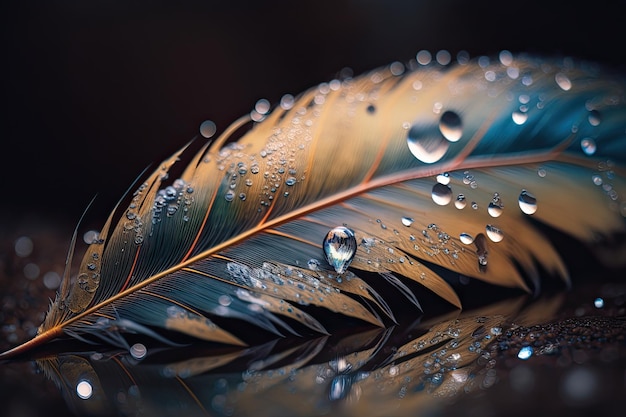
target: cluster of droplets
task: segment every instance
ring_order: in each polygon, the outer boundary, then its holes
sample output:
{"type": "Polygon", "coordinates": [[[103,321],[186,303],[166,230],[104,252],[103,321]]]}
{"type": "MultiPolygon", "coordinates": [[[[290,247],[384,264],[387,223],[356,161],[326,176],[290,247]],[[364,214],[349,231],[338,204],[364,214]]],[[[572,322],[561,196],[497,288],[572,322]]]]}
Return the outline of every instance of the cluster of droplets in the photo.
{"type": "Polygon", "coordinates": [[[608,198],[613,209],[618,212],[624,217],[626,217],[626,201],[619,201],[619,194],[612,184],[616,176],[614,169],[614,162],[610,160],[600,161],[597,165],[597,172],[592,175],[591,179],[594,185],[600,188],[608,198]]]}
{"type": "Polygon", "coordinates": [[[152,209],[152,223],[156,224],[161,221],[164,217],[173,217],[182,207],[183,213],[183,221],[189,221],[188,213],[189,207],[194,202],[193,195],[194,190],[192,186],[181,179],[176,179],[172,184],[158,191],[155,197],[152,209]]]}
{"type": "MultiPolygon", "coordinates": [[[[450,174],[446,172],[436,176],[437,181],[434,185],[431,192],[431,197],[434,203],[441,206],[446,206],[452,201],[453,193],[450,185],[450,174]]],[[[523,214],[531,215],[535,213],[537,209],[537,201],[535,196],[525,189],[522,189],[518,197],[518,205],[523,214]]],[[[492,197],[487,206],[487,211],[490,217],[497,218],[503,214],[504,210],[504,205],[499,192],[494,192],[492,197]]],[[[494,242],[500,242],[504,236],[503,232],[498,227],[488,223],[485,228],[486,235],[494,242]]],[[[478,187],[477,183],[472,174],[468,171],[463,171],[463,183],[474,189],[478,187]]],[[[454,206],[460,210],[464,209],[467,205],[467,201],[464,193],[459,193],[454,202],[454,206]]],[[[470,244],[474,243],[474,239],[471,234],[465,232],[460,235],[461,242],[465,244],[470,244]]],[[[479,209],[479,203],[472,201],[470,207],[475,210],[479,209]]]]}

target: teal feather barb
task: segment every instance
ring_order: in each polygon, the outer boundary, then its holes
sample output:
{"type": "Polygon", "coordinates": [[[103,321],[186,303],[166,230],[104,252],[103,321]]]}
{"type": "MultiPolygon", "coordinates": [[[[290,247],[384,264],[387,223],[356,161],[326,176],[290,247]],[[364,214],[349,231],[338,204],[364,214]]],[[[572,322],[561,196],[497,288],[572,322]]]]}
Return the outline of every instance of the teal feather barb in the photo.
{"type": "MultiPolygon", "coordinates": [[[[465,304],[454,283],[462,276],[500,287],[537,292],[544,274],[560,278],[566,287],[570,280],[563,249],[545,236],[545,229],[555,230],[593,249],[618,244],[626,229],[626,185],[624,179],[626,115],[625,79],[591,63],[502,54],[497,57],[447,65],[411,63],[380,68],[357,77],[331,80],[301,93],[292,103],[283,102],[270,112],[240,119],[213,142],[192,151],[196,140],[167,159],[112,211],[95,242],[88,247],[78,271],[69,271],[35,338],[1,355],[7,358],[62,335],[124,346],[125,334],[134,333],[169,342],[176,334],[188,339],[239,345],[251,344],[257,332],[277,336],[330,333],[339,316],[362,325],[384,326],[400,320],[398,306],[411,306],[419,315],[425,294],[460,309],[465,304]],[[239,140],[231,140],[235,131],[243,131],[239,140]]],[[[621,257],[598,257],[608,263],[621,257]]]]}

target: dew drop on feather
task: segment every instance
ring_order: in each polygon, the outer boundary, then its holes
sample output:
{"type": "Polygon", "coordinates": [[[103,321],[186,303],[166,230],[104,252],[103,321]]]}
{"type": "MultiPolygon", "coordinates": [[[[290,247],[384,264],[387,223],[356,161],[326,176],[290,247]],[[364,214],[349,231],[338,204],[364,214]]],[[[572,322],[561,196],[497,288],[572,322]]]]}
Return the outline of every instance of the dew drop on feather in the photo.
{"type": "Polygon", "coordinates": [[[449,141],[439,134],[427,133],[421,125],[412,125],[408,131],[407,142],[410,151],[419,161],[426,163],[433,163],[439,161],[445,154],[449,147],[449,141]]]}
{"type": "Polygon", "coordinates": [[[535,197],[526,190],[525,189],[520,192],[518,201],[521,211],[526,214],[534,214],[537,209],[537,202],[535,197]]]}
{"type": "Polygon", "coordinates": [[[350,229],[341,225],[329,231],[323,242],[323,248],[326,259],[330,265],[334,268],[337,273],[344,273],[347,269],[352,261],[356,253],[357,244],[354,232],[350,229]]]}
{"type": "Polygon", "coordinates": [[[444,206],[450,203],[452,199],[452,191],[450,187],[441,183],[437,183],[433,186],[431,196],[433,201],[438,205],[444,206]]]}
{"type": "Polygon", "coordinates": [[[452,111],[445,111],[440,118],[439,125],[439,129],[444,138],[451,142],[457,142],[462,136],[462,122],[460,116],[456,112],[452,111]]]}

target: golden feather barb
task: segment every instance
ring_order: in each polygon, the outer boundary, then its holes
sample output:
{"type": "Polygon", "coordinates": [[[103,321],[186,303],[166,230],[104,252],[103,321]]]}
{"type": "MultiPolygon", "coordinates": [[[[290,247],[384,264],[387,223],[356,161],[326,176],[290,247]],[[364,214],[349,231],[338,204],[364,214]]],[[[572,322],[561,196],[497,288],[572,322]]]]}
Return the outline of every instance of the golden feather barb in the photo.
{"type": "Polygon", "coordinates": [[[593,246],[624,235],[626,208],[624,175],[626,112],[623,78],[586,63],[501,55],[500,59],[473,61],[448,66],[411,64],[401,68],[396,64],[357,77],[327,82],[304,92],[291,103],[283,103],[252,123],[244,116],[213,143],[193,152],[187,146],[162,163],[107,220],[97,241],[90,245],[73,281],[67,275],[35,339],[1,355],[8,357],[63,334],[124,345],[123,333],[138,333],[164,340],[162,334],[181,334],[202,340],[243,345],[253,340],[249,327],[274,334],[326,333],[338,314],[353,321],[382,326],[396,319],[394,312],[401,303],[420,307],[415,288],[424,288],[457,308],[463,305],[453,284],[461,276],[500,286],[537,291],[541,271],[569,280],[561,249],[544,236],[546,226],[593,246]],[[229,140],[233,132],[245,126],[251,126],[237,142],[229,140]]]}

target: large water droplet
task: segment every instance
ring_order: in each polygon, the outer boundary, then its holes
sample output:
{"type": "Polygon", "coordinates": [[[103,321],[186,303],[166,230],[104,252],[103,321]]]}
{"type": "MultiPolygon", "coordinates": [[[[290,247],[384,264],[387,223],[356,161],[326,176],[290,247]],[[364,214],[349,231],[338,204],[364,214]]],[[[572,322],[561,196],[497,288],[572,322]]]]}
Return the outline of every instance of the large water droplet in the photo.
{"type": "Polygon", "coordinates": [[[323,249],[328,263],[334,268],[337,273],[344,273],[352,261],[356,253],[357,244],[353,230],[340,226],[329,231],[323,242],[323,249]]]}
{"type": "Polygon", "coordinates": [[[492,225],[488,224],[487,226],[486,224],[486,233],[490,240],[494,242],[501,242],[504,236],[503,232],[498,228],[492,225]]]}
{"type": "Polygon", "coordinates": [[[524,189],[520,193],[518,201],[521,211],[526,214],[532,214],[536,212],[537,208],[537,202],[535,197],[524,189]]]}
{"type": "Polygon", "coordinates": [[[448,149],[450,142],[438,134],[434,135],[430,133],[425,132],[422,126],[414,125],[408,130],[407,143],[410,151],[419,161],[426,163],[432,163],[436,162],[442,158],[448,149]]]}
{"type": "Polygon", "coordinates": [[[473,243],[474,241],[474,237],[467,233],[461,233],[460,236],[460,241],[465,244],[468,245],[473,243]]]}
{"type": "Polygon", "coordinates": [[[439,129],[442,135],[449,141],[453,142],[457,142],[462,136],[462,122],[460,116],[456,112],[450,111],[446,111],[441,115],[439,125],[439,129]]]}
{"type": "Polygon", "coordinates": [[[592,155],[596,152],[596,148],[597,149],[595,140],[591,138],[585,138],[581,140],[580,144],[583,151],[586,155],[592,155]]]}
{"type": "Polygon", "coordinates": [[[450,187],[446,185],[440,183],[436,183],[433,187],[431,197],[434,202],[439,205],[445,205],[449,204],[452,198],[452,191],[450,187]]]}

